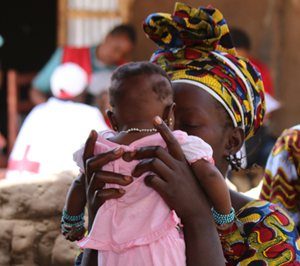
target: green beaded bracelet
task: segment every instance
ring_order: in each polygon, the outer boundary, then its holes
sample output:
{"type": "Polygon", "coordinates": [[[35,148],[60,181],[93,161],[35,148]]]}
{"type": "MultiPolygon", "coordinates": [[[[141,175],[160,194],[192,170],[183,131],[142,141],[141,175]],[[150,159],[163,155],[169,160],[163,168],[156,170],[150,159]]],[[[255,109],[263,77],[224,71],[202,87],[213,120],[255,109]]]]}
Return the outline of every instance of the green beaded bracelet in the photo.
{"type": "Polygon", "coordinates": [[[63,209],[62,218],[63,220],[71,222],[77,222],[81,221],[84,217],[84,210],[81,214],[73,216],[74,215],[69,215],[66,210],[67,209],[63,209]]]}
{"type": "Polygon", "coordinates": [[[235,212],[234,208],[231,207],[230,213],[225,215],[219,213],[212,207],[211,209],[213,218],[216,224],[219,225],[229,224],[233,222],[235,218],[235,212]]]}

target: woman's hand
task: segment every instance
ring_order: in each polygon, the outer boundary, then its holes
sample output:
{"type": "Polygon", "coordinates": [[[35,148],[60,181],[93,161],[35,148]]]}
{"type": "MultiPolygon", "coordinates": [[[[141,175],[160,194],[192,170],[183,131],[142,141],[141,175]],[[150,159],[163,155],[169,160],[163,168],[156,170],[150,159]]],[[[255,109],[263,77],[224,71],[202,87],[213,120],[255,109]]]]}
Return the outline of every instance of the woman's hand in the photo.
{"type": "MultiPolygon", "coordinates": [[[[97,155],[94,156],[94,149],[97,138],[97,133],[93,130],[90,135],[86,142],[84,150],[83,159],[85,167],[85,181],[86,195],[88,210],[88,223],[89,231],[92,226],[96,213],[99,208],[106,200],[119,198],[123,196],[126,190],[120,189],[116,189],[112,188],[106,189],[104,187],[106,183],[115,184],[126,186],[132,182],[132,177],[124,176],[123,175],[105,171],[102,170],[102,167],[106,164],[121,157],[123,154],[123,149],[118,149],[97,155]]],[[[86,266],[93,265],[97,265],[97,250],[85,249],[81,264],[86,266]]]]}
{"type": "Polygon", "coordinates": [[[186,160],[179,144],[166,124],[157,116],[154,121],[154,125],[165,141],[168,148],[168,152],[160,147],[147,147],[141,148],[133,152],[124,154],[123,158],[126,160],[131,160],[135,159],[142,160],[136,167],[132,174],[136,177],[140,176],[144,173],[150,171],[156,175],[150,175],[145,178],[146,185],[150,186],[158,192],[172,210],[173,208],[181,219],[183,226],[184,236],[186,247],[186,265],[191,266],[212,265],[210,266],[221,265],[225,265],[221,244],[211,215],[210,206],[202,189],[201,189],[186,160]]]}
{"type": "Polygon", "coordinates": [[[199,213],[210,215],[210,207],[205,195],[199,185],[189,165],[186,160],[182,150],[178,142],[173,135],[171,131],[163,121],[157,116],[154,121],[154,125],[165,141],[168,147],[168,151],[159,146],[144,147],[130,153],[125,153],[123,157],[128,161],[131,160],[142,160],[136,167],[132,174],[135,177],[140,176],[146,172],[151,171],[156,175],[150,175],[145,178],[146,185],[151,187],[157,191],[166,202],[170,208],[175,210],[178,216],[185,222],[193,217],[199,217],[199,213]]]}
{"type": "MultiPolygon", "coordinates": [[[[195,265],[199,266],[204,265],[224,265],[224,259],[216,228],[213,222],[208,202],[204,194],[185,159],[184,155],[179,144],[170,130],[158,116],[153,123],[164,139],[168,148],[168,152],[159,147],[148,147],[142,148],[132,153],[125,153],[120,149],[103,154],[93,156],[94,146],[98,135],[93,131],[86,143],[84,155],[86,178],[86,186],[88,206],[93,215],[89,219],[90,225],[97,210],[106,200],[121,197],[125,192],[121,189],[103,189],[105,183],[113,183],[123,185],[129,185],[132,181],[132,177],[128,177],[118,174],[102,171],[102,167],[107,163],[123,156],[124,160],[131,160],[135,159],[142,160],[136,167],[132,175],[137,177],[150,170],[157,175],[150,175],[145,178],[146,184],[156,190],[166,202],[170,208],[175,210],[181,219],[184,225],[184,235],[186,246],[187,266],[195,265]]],[[[90,250],[85,250],[82,265],[93,265],[97,260],[97,252],[90,250]]]]}
{"type": "Polygon", "coordinates": [[[90,135],[86,142],[84,150],[83,159],[85,167],[85,183],[87,202],[89,213],[89,225],[91,225],[93,221],[98,209],[106,200],[119,198],[123,196],[126,190],[113,188],[104,189],[105,183],[113,184],[117,184],[122,186],[126,186],[132,182],[132,177],[119,174],[111,172],[103,171],[102,167],[111,161],[115,160],[119,158],[123,155],[124,151],[120,148],[105,153],[99,154],[94,156],[94,148],[97,138],[97,133],[93,130],[90,135]]]}

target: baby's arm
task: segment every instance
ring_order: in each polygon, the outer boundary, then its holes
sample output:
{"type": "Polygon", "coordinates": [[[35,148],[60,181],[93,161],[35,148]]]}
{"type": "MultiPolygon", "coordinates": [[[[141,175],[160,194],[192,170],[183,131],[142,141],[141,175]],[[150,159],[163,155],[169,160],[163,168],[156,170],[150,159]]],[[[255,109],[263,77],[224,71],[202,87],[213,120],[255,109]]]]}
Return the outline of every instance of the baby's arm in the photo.
{"type": "Polygon", "coordinates": [[[80,174],[72,183],[67,194],[65,206],[65,210],[69,213],[68,214],[73,216],[78,215],[83,212],[86,204],[85,180],[85,176],[84,174],[80,174]]]}
{"type": "Polygon", "coordinates": [[[203,189],[207,195],[213,207],[212,212],[213,217],[216,223],[220,229],[225,229],[233,223],[234,217],[234,211],[231,205],[231,201],[229,191],[225,182],[225,179],[211,161],[213,161],[213,151],[210,145],[201,139],[195,136],[185,136],[185,138],[181,145],[183,151],[187,160],[191,165],[192,169],[203,189]]]}
{"type": "Polygon", "coordinates": [[[62,219],[62,232],[68,240],[74,241],[75,240],[80,240],[84,236],[85,230],[83,224],[84,219],[83,214],[84,216],[84,210],[86,203],[85,180],[84,174],[80,174],[72,183],[69,189],[67,196],[62,219]]]}
{"type": "Polygon", "coordinates": [[[211,163],[203,159],[193,162],[192,167],[193,171],[204,190],[208,197],[215,211],[220,214],[225,215],[230,214],[231,210],[231,201],[229,191],[224,178],[215,166],[211,163]]]}

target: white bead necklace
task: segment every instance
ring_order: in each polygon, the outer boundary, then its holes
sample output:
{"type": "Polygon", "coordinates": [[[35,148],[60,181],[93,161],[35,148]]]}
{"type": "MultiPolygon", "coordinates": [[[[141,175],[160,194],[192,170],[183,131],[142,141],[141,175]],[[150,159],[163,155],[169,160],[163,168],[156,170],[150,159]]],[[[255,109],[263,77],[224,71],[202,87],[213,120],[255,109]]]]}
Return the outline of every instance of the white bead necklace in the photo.
{"type": "Polygon", "coordinates": [[[145,129],[134,128],[130,128],[124,131],[121,132],[128,133],[135,132],[146,133],[150,133],[157,132],[157,129],[153,128],[145,129]]]}

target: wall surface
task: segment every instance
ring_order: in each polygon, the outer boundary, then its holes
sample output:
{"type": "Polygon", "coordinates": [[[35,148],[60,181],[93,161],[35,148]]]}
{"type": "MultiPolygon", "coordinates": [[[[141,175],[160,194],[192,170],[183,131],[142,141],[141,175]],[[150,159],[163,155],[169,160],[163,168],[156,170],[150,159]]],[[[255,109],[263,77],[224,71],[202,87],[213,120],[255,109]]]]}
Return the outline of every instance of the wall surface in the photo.
{"type": "Polygon", "coordinates": [[[74,260],[80,249],[75,244],[68,241],[60,234],[60,226],[61,212],[63,208],[67,191],[74,177],[74,173],[65,172],[63,173],[46,177],[42,180],[33,179],[24,181],[5,180],[0,182],[0,266],[69,266],[74,265],[74,260]]]}
{"type": "MultiPolygon", "coordinates": [[[[300,122],[300,86],[295,78],[300,74],[300,53],[297,48],[300,46],[300,34],[298,34],[300,25],[300,0],[225,0],[208,0],[199,1],[192,0],[188,1],[181,1],[196,7],[200,5],[207,6],[209,4],[221,10],[230,27],[239,27],[246,31],[250,36],[252,43],[252,52],[253,56],[259,59],[269,66],[274,83],[275,96],[282,102],[283,107],[278,111],[273,114],[273,125],[274,131],[277,135],[284,129],[300,122]]],[[[155,49],[155,45],[150,41],[146,39],[142,29],[142,22],[151,12],[171,12],[176,1],[166,0],[165,1],[157,0],[146,1],[142,0],[135,0],[132,11],[130,22],[135,25],[138,33],[138,44],[134,54],[134,60],[147,60],[155,49]]]]}

